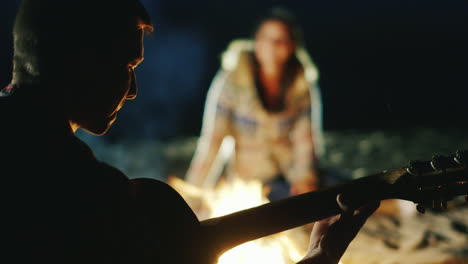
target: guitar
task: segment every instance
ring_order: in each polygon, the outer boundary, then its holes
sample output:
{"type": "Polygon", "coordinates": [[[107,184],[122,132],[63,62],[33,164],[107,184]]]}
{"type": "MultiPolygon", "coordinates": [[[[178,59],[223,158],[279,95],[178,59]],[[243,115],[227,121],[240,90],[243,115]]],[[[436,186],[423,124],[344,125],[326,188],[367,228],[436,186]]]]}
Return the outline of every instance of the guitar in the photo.
{"type": "Polygon", "coordinates": [[[223,216],[199,221],[185,202],[179,196],[180,206],[172,206],[166,210],[174,212],[168,214],[166,220],[162,220],[160,215],[154,217],[167,226],[164,244],[159,251],[158,263],[187,263],[214,264],[220,255],[232,248],[240,244],[340,214],[341,210],[336,201],[337,194],[341,193],[344,201],[354,209],[371,201],[377,201],[389,199],[401,199],[414,202],[421,214],[426,207],[437,209],[445,209],[448,202],[459,196],[468,196],[468,151],[458,151],[455,155],[447,156],[435,156],[429,161],[412,161],[405,167],[396,170],[386,171],[324,188],[316,191],[294,196],[223,216]]]}

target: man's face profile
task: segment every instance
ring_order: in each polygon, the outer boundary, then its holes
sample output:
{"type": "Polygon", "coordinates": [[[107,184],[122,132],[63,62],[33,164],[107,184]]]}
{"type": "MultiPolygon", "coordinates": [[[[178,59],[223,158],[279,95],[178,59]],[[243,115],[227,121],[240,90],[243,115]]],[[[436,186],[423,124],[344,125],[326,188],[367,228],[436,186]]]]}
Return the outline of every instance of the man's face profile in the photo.
{"type": "Polygon", "coordinates": [[[143,39],[144,33],[142,29],[138,29],[138,24],[134,23],[123,30],[119,37],[112,42],[108,41],[108,49],[97,52],[90,55],[80,63],[80,81],[79,86],[74,89],[82,93],[74,99],[77,111],[73,112],[70,118],[70,123],[73,129],[82,128],[90,133],[98,135],[105,134],[117,117],[118,112],[123,106],[126,100],[130,100],[135,98],[137,94],[136,78],[134,70],[143,59],[143,39]]]}

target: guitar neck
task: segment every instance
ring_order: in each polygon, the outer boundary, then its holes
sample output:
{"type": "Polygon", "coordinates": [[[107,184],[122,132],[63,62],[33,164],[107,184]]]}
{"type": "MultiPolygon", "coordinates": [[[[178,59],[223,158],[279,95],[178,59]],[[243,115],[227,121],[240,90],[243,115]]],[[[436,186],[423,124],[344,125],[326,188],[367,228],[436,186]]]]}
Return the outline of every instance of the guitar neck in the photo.
{"type": "MultiPolygon", "coordinates": [[[[253,240],[297,227],[339,214],[342,211],[336,201],[337,194],[341,193],[345,201],[354,208],[365,204],[373,200],[382,200],[392,198],[393,195],[388,181],[384,180],[383,173],[376,175],[365,177],[345,183],[332,186],[316,191],[291,197],[234,213],[225,216],[209,219],[201,222],[201,226],[214,244],[213,245],[220,254],[240,244],[253,240]]],[[[404,174],[405,170],[400,170],[391,172],[397,176],[404,174]]]]}

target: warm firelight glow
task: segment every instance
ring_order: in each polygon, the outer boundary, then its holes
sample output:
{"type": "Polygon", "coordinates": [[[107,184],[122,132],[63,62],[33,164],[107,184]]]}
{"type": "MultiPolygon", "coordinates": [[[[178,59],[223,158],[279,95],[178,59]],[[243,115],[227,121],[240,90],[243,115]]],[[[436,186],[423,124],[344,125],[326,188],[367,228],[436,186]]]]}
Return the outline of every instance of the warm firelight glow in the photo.
{"type": "MultiPolygon", "coordinates": [[[[234,248],[228,251],[219,258],[218,264],[256,264],[260,263],[279,264],[290,264],[298,262],[305,255],[305,248],[307,247],[308,235],[304,233],[302,229],[293,229],[284,232],[245,243],[234,248]]],[[[168,182],[183,195],[200,196],[207,208],[208,212],[199,213],[207,218],[221,216],[241,210],[257,206],[269,202],[267,198],[263,195],[262,184],[257,181],[246,182],[241,180],[234,180],[228,184],[222,183],[213,191],[198,191],[192,186],[176,178],[172,178],[168,182]]]]}
{"type": "Polygon", "coordinates": [[[268,200],[262,193],[262,186],[260,182],[254,181],[247,182],[235,179],[231,184],[222,183],[215,192],[207,193],[207,199],[205,201],[211,212],[210,217],[217,217],[241,210],[254,207],[268,202],[268,200]]]}
{"type": "Polygon", "coordinates": [[[236,264],[240,263],[247,264],[267,263],[278,264],[285,264],[287,263],[283,254],[281,245],[273,243],[269,245],[261,243],[260,241],[252,241],[243,244],[227,252],[220,257],[217,264],[236,264]]]}
{"type": "MultiPolygon", "coordinates": [[[[218,264],[254,264],[258,263],[287,264],[293,262],[297,262],[300,253],[298,249],[287,243],[289,239],[286,234],[276,234],[276,235],[245,243],[223,254],[219,259],[218,264]],[[287,236],[281,239],[280,236],[287,236]],[[295,256],[295,260],[290,258],[295,256]]],[[[235,179],[231,184],[221,184],[216,191],[210,194],[206,202],[211,212],[210,217],[217,217],[241,210],[257,206],[269,202],[267,198],[262,193],[262,184],[257,181],[253,181],[247,182],[235,179]]]]}

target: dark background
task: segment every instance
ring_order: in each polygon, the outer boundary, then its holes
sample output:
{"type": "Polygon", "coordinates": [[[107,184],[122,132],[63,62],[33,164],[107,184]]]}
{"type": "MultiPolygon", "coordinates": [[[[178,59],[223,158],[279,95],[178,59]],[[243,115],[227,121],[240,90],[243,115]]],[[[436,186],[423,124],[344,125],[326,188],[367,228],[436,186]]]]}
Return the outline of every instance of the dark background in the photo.
{"type": "MultiPolygon", "coordinates": [[[[137,70],[139,97],[122,108],[119,119],[108,133],[107,140],[117,140],[123,138],[140,138],[167,139],[199,135],[205,95],[212,78],[219,66],[219,55],[233,38],[249,37],[253,23],[267,8],[279,5],[290,9],[297,17],[304,30],[306,46],[320,71],[320,85],[323,97],[325,131],[337,131],[350,129],[369,130],[402,130],[421,127],[458,129],[467,127],[468,99],[467,72],[468,68],[467,43],[468,0],[445,1],[423,0],[406,1],[392,0],[340,1],[336,0],[318,1],[272,1],[256,0],[218,1],[214,0],[196,1],[164,0],[156,1],[142,1],[154,19],[155,33],[145,39],[145,61],[137,70]]],[[[19,1],[3,1],[0,6],[0,86],[7,85],[11,77],[12,44],[11,29],[19,1]]]]}

